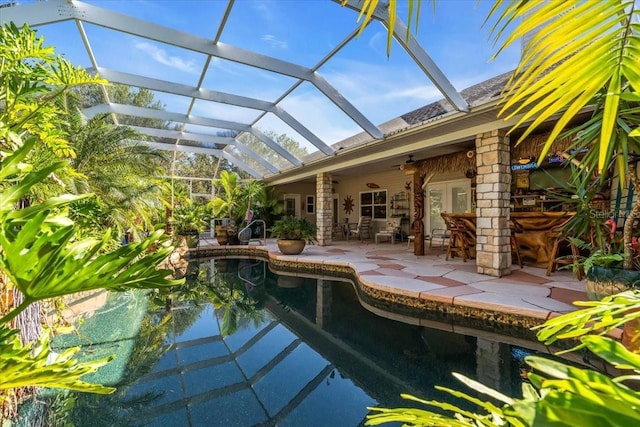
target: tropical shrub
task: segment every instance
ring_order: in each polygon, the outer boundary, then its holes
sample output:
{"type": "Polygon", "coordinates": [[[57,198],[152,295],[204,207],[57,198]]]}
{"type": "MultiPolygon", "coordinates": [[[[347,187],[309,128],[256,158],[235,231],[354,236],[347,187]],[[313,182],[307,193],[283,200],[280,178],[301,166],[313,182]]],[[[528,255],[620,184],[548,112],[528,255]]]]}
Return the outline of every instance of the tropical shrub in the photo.
{"type": "Polygon", "coordinates": [[[315,225],[308,221],[306,218],[300,217],[287,216],[276,221],[270,230],[272,237],[287,240],[303,240],[308,243],[316,241],[316,229],[315,225]]]}
{"type": "Polygon", "coordinates": [[[27,161],[35,145],[45,143],[62,156],[71,157],[75,154],[65,139],[61,124],[63,112],[56,103],[69,89],[77,85],[104,81],[70,65],[64,58],[55,55],[52,48],[44,47],[44,41],[26,26],[19,29],[11,23],[0,28],[0,52],[3,66],[0,72],[0,150],[0,290],[7,292],[17,289],[22,298],[15,306],[4,307],[6,311],[0,314],[0,407],[13,403],[11,389],[25,385],[67,388],[108,394],[114,389],[81,381],[81,377],[106,363],[108,359],[87,363],[78,363],[72,358],[78,349],[71,349],[59,355],[52,355],[48,350],[49,334],[46,330],[35,343],[22,343],[18,337],[19,331],[12,329],[13,320],[34,302],[63,295],[100,288],[119,290],[131,288],[154,288],[171,286],[179,282],[169,279],[170,271],[157,268],[172,250],[162,232],[155,232],[145,240],[110,251],[105,249],[112,237],[109,229],[99,238],[83,238],[77,225],[70,219],[69,210],[72,203],[88,199],[90,195],[59,195],[30,204],[22,203],[36,185],[53,178],[55,173],[68,164],[63,160],[35,169],[27,161]],[[157,245],[157,250],[149,251],[157,245]]]}

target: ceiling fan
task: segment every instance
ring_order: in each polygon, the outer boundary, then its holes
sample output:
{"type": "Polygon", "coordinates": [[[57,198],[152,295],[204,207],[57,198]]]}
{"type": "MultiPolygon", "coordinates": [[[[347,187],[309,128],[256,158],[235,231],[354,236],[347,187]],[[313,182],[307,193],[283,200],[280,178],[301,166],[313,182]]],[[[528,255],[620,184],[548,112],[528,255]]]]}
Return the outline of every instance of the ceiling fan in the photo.
{"type": "MultiPolygon", "coordinates": [[[[409,154],[408,157],[408,158],[404,163],[404,165],[406,165],[414,163],[415,161],[413,158],[413,154],[409,154]]],[[[392,168],[397,168],[403,165],[401,164],[395,164],[397,165],[393,165],[392,168]]]]}

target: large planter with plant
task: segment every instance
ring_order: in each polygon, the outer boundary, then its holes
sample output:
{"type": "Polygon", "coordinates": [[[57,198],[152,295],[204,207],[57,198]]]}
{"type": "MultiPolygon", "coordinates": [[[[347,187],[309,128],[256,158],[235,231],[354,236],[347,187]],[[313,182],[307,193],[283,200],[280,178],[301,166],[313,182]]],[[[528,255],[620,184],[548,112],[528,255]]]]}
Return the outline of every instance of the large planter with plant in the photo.
{"type": "Polygon", "coordinates": [[[316,241],[316,226],[310,222],[305,218],[294,217],[288,216],[276,221],[271,229],[271,237],[278,239],[277,244],[280,252],[286,255],[296,255],[301,253],[304,249],[307,243],[312,243],[316,241]]]}
{"type": "MultiPolygon", "coordinates": [[[[598,301],[605,297],[623,292],[632,288],[640,287],[640,271],[635,269],[628,270],[622,268],[622,262],[624,257],[619,250],[613,249],[617,246],[614,241],[607,244],[605,249],[598,249],[593,251],[589,256],[585,257],[578,263],[574,265],[574,269],[580,268],[584,269],[585,277],[585,290],[589,300],[598,301]]],[[[573,239],[582,248],[588,248],[590,245],[577,239],[573,239]]]]}
{"type": "Polygon", "coordinates": [[[215,228],[215,236],[217,241],[219,245],[223,246],[229,243],[229,230],[228,226],[220,225],[216,225],[215,228]]]}
{"type": "Polygon", "coordinates": [[[242,183],[239,177],[236,173],[229,172],[225,170],[220,173],[220,177],[213,182],[216,189],[216,197],[210,201],[209,206],[216,218],[224,218],[228,219],[228,223],[224,225],[217,225],[215,229],[217,242],[221,245],[240,243],[237,234],[246,224],[249,213],[252,211],[255,200],[262,196],[264,192],[264,187],[261,182],[254,180],[242,183]]]}
{"type": "Polygon", "coordinates": [[[172,223],[175,237],[181,244],[183,240],[188,248],[196,248],[199,244],[199,232],[208,226],[210,216],[207,211],[206,206],[191,202],[187,202],[176,208],[173,213],[172,223]]]}

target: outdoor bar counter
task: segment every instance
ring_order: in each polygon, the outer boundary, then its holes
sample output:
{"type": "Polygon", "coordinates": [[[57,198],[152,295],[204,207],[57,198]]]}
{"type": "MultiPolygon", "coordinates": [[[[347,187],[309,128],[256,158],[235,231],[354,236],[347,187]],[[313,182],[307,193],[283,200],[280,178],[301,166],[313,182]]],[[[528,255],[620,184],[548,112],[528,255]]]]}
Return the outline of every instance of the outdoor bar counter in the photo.
{"type": "MultiPolygon", "coordinates": [[[[531,265],[546,266],[549,260],[549,255],[552,249],[552,242],[549,233],[554,227],[562,225],[573,216],[576,212],[512,212],[510,216],[522,226],[522,233],[517,233],[516,237],[521,255],[526,263],[531,265]]],[[[451,217],[461,221],[475,234],[476,229],[476,213],[442,213],[443,216],[451,217]]]]}

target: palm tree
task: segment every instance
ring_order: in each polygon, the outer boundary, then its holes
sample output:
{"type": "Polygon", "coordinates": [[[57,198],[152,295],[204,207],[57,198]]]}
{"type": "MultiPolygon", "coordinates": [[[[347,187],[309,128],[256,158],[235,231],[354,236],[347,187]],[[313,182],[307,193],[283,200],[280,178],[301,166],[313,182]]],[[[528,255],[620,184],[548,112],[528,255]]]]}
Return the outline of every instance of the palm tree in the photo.
{"type": "Polygon", "coordinates": [[[79,193],[91,192],[96,194],[99,207],[93,210],[94,214],[99,212],[104,226],[116,228],[121,236],[126,228],[136,233],[153,228],[154,222],[158,222],[158,212],[165,204],[163,200],[163,187],[167,185],[162,178],[163,172],[161,165],[164,160],[164,154],[145,145],[135,142],[140,136],[128,127],[120,127],[107,123],[104,116],[97,116],[87,121],[77,112],[69,122],[68,132],[70,144],[76,153],[75,157],[70,159],[70,164],[76,173],[72,179],[73,188],[79,193]]]}

